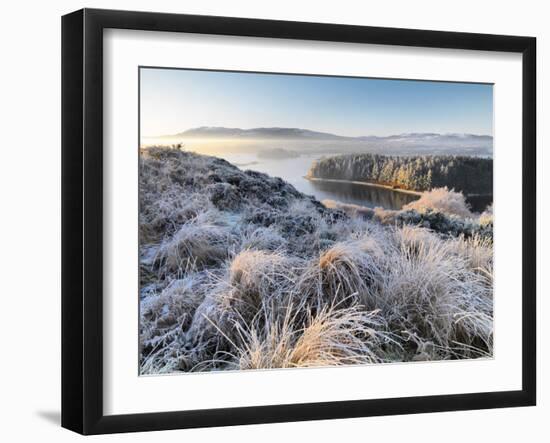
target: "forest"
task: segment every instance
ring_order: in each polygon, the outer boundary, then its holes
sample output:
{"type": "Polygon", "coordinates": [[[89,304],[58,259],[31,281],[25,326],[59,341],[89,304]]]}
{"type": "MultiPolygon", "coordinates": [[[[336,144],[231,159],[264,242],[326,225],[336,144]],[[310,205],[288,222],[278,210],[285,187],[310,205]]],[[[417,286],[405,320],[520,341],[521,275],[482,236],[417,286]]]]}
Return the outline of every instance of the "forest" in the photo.
{"type": "Polygon", "coordinates": [[[389,156],[374,154],[348,154],[321,158],[312,165],[307,175],[309,178],[332,179],[368,182],[386,185],[398,188],[419,191],[427,191],[434,188],[447,187],[468,195],[490,195],[493,191],[493,159],[468,156],[389,156]]]}

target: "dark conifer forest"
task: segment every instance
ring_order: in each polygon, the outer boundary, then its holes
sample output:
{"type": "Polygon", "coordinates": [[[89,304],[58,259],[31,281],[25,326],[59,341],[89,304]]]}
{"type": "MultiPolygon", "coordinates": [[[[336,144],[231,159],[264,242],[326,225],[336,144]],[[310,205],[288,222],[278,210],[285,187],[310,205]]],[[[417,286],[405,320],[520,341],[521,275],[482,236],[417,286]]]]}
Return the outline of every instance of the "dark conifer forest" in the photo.
{"type": "Polygon", "coordinates": [[[323,158],[314,163],[308,173],[308,177],[314,178],[333,179],[379,183],[397,188],[419,191],[426,191],[431,189],[445,186],[465,194],[493,194],[493,159],[467,156],[387,156],[375,154],[349,154],[323,158]]]}

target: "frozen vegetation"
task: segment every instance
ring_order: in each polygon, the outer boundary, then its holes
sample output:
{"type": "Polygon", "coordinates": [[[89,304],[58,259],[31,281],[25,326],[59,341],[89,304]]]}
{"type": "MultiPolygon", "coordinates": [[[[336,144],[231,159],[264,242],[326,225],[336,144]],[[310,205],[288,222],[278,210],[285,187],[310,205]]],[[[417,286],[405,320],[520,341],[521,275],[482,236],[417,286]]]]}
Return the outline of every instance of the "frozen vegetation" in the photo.
{"type": "Polygon", "coordinates": [[[431,189],[445,186],[467,194],[492,194],[493,178],[493,159],[467,156],[436,155],[412,156],[389,156],[373,154],[348,154],[323,158],[316,162],[311,168],[307,175],[313,178],[336,179],[379,183],[388,185],[393,187],[419,191],[426,191],[431,189]]]}
{"type": "Polygon", "coordinates": [[[141,152],[140,171],[140,369],[143,374],[198,371],[280,368],[491,357],[493,344],[492,250],[492,209],[476,216],[469,211],[462,194],[442,189],[433,190],[398,212],[327,202],[323,203],[300,193],[283,180],[253,171],[243,171],[220,159],[167,148],[150,148],[141,152]]]}

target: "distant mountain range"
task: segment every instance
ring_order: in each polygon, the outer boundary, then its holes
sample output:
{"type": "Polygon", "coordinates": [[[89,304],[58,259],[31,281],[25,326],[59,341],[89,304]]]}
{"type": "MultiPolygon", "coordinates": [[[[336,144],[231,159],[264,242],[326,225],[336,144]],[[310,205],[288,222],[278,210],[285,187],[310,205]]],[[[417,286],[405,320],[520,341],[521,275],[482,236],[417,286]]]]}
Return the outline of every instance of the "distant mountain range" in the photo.
{"type": "Polygon", "coordinates": [[[245,129],[236,128],[216,127],[204,126],[187,130],[178,134],[162,136],[172,138],[178,137],[185,138],[241,138],[264,139],[282,139],[286,140],[290,139],[327,140],[336,140],[353,139],[353,137],[346,137],[328,133],[320,132],[297,128],[281,128],[277,127],[245,129]]]}
{"type": "Polygon", "coordinates": [[[175,134],[150,138],[161,140],[172,140],[176,139],[185,140],[217,139],[234,140],[268,140],[273,143],[290,141],[303,143],[305,150],[311,149],[311,141],[317,146],[325,145],[325,150],[331,149],[343,152],[355,152],[358,148],[367,149],[371,152],[393,153],[397,155],[447,153],[471,155],[492,155],[493,143],[493,137],[488,135],[479,135],[464,133],[408,133],[386,136],[366,136],[350,137],[298,128],[291,128],[271,127],[247,129],[204,126],[191,129],[175,134]]]}
{"type": "Polygon", "coordinates": [[[204,126],[202,127],[194,128],[172,135],[165,135],[158,138],[237,138],[299,140],[338,140],[382,142],[392,141],[401,143],[420,142],[432,144],[435,143],[440,144],[441,142],[457,144],[482,143],[480,144],[492,143],[493,137],[488,135],[479,135],[464,133],[449,133],[445,134],[433,133],[405,133],[396,135],[384,136],[360,136],[356,137],[342,136],[330,133],[308,130],[309,129],[273,127],[247,129],[204,126]]]}

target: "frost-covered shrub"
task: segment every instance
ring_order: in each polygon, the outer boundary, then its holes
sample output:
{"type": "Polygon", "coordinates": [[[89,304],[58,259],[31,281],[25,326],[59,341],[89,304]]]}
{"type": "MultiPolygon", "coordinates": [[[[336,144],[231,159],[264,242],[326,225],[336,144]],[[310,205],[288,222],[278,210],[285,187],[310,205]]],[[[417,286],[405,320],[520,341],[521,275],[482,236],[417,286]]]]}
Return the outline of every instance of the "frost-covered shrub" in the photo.
{"type": "Polygon", "coordinates": [[[179,280],[174,280],[160,293],[153,293],[140,299],[140,341],[141,369],[142,373],[152,373],[171,372],[177,370],[189,370],[190,359],[184,349],[184,332],[191,324],[195,311],[204,299],[208,279],[203,275],[195,275],[179,280]]]}
{"type": "Polygon", "coordinates": [[[221,301],[228,308],[235,308],[242,316],[246,313],[255,315],[263,303],[267,302],[274,297],[278,297],[280,292],[287,292],[291,288],[295,278],[293,270],[299,267],[300,263],[298,259],[294,259],[281,252],[271,252],[248,250],[244,250],[233,258],[228,268],[227,275],[227,290],[223,292],[224,296],[221,301]]]}
{"type": "Polygon", "coordinates": [[[384,330],[384,319],[375,312],[366,312],[355,307],[340,309],[327,305],[315,314],[308,311],[304,325],[294,323],[292,306],[288,306],[282,322],[268,318],[259,317],[249,325],[237,325],[239,337],[235,359],[231,366],[237,369],[254,369],[316,367],[376,363],[384,361],[380,348],[389,340],[384,330]]]}
{"type": "Polygon", "coordinates": [[[221,210],[238,210],[242,202],[238,189],[235,185],[227,183],[215,183],[207,186],[205,192],[210,195],[210,199],[215,207],[221,210]]]}
{"type": "MultiPolygon", "coordinates": [[[[381,309],[391,328],[403,331],[404,339],[408,337],[417,347],[419,343],[433,343],[433,358],[447,358],[461,355],[473,357],[492,354],[492,288],[486,284],[486,280],[474,270],[467,254],[457,253],[456,241],[447,241],[420,228],[405,227],[395,232],[396,247],[388,255],[388,267],[384,273],[383,284],[379,300],[383,300],[384,304],[381,309]]],[[[419,347],[416,352],[426,350],[419,347]]]]}
{"type": "Polygon", "coordinates": [[[365,240],[355,240],[336,244],[322,252],[318,258],[312,259],[298,280],[298,291],[302,296],[313,299],[315,303],[325,305],[337,303],[339,299],[346,304],[353,303],[359,303],[369,307],[373,306],[372,300],[376,295],[377,286],[381,276],[381,270],[379,266],[381,251],[374,242],[365,240]]]}
{"type": "Polygon", "coordinates": [[[285,249],[288,241],[274,229],[268,228],[262,226],[258,227],[254,225],[247,225],[242,233],[240,249],[243,250],[249,249],[273,251],[285,249]]]}
{"type": "Polygon", "coordinates": [[[235,237],[227,226],[222,226],[206,223],[201,223],[196,221],[197,220],[184,224],[180,228],[174,235],[163,242],[158,250],[155,260],[156,265],[167,272],[177,273],[185,273],[190,269],[212,265],[222,262],[228,256],[232,244],[236,241],[235,237]]]}
{"type": "Polygon", "coordinates": [[[404,206],[402,210],[413,210],[420,213],[428,212],[429,211],[442,213],[449,216],[457,216],[463,218],[472,218],[472,214],[470,210],[463,194],[449,189],[446,186],[441,188],[436,188],[423,193],[420,198],[404,206]]]}

